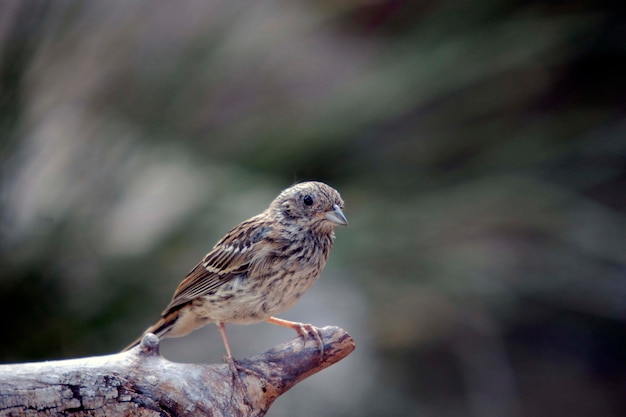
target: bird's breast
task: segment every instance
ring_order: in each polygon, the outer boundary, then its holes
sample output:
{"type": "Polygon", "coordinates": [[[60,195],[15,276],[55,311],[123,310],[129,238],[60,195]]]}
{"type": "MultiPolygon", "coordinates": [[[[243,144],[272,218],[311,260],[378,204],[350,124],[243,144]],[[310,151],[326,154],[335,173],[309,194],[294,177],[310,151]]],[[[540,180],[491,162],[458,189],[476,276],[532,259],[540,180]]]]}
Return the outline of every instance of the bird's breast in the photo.
{"type": "Polygon", "coordinates": [[[213,320],[246,324],[265,320],[270,317],[281,313],[288,309],[315,283],[326,263],[333,239],[318,239],[309,237],[308,239],[294,239],[276,246],[251,262],[250,267],[246,273],[239,274],[223,285],[213,294],[205,296],[202,303],[202,311],[213,320]]]}

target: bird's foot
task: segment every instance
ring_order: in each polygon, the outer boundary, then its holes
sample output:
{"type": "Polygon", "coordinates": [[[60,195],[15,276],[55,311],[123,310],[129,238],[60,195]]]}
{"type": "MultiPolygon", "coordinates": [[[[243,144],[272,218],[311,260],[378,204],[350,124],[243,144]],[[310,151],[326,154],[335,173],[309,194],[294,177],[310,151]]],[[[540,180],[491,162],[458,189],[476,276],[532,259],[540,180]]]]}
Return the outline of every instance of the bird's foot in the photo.
{"type": "Polygon", "coordinates": [[[324,355],[324,345],[320,330],[313,325],[290,321],[274,317],[271,317],[265,321],[269,322],[267,323],[275,324],[280,326],[287,327],[294,329],[303,339],[303,344],[306,345],[306,339],[311,336],[313,336],[317,342],[320,350],[320,361],[323,361],[324,355]]]}
{"type": "Polygon", "coordinates": [[[323,361],[324,355],[324,343],[319,329],[311,324],[298,323],[298,327],[294,327],[299,336],[303,338],[303,343],[306,344],[306,339],[312,336],[316,341],[319,347],[320,353],[320,362],[323,361]]]}
{"type": "Polygon", "coordinates": [[[228,363],[232,376],[233,388],[233,392],[238,389],[243,398],[245,403],[252,409],[253,408],[253,404],[248,394],[247,388],[242,378],[241,379],[240,371],[246,373],[255,373],[252,371],[239,365],[232,356],[225,356],[224,361],[228,363]]]}

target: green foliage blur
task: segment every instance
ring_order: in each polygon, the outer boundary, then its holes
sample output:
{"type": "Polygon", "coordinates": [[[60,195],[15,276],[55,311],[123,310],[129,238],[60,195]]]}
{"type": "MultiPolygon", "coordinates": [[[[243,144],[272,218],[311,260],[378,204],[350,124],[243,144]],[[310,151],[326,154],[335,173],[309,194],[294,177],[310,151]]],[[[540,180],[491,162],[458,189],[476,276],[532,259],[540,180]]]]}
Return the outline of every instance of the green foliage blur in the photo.
{"type": "MultiPolygon", "coordinates": [[[[298,180],[319,179],[336,187],[345,199],[350,228],[339,230],[329,266],[307,299],[308,309],[288,318],[320,325],[340,325],[353,334],[359,347],[328,379],[318,374],[279,400],[269,415],[378,416],[618,416],[626,414],[626,72],[626,14],[620,2],[418,1],[387,0],[222,2],[218,1],[2,1],[0,5],[0,310],[3,319],[1,363],[105,354],[119,350],[156,319],[181,278],[230,227],[264,209],[278,192],[298,180]]],[[[175,360],[219,361],[224,350],[215,331],[203,330],[169,345],[175,360]]],[[[268,326],[261,324],[235,330],[241,337],[261,338],[268,326]]],[[[265,346],[288,340],[294,334],[276,333],[265,346]]]]}

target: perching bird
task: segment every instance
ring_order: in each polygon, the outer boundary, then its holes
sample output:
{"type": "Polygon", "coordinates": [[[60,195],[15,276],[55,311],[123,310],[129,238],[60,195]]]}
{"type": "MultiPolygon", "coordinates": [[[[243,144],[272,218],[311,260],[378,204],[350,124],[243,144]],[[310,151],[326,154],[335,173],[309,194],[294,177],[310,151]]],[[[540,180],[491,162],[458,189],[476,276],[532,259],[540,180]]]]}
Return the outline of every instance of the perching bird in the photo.
{"type": "Polygon", "coordinates": [[[241,223],[225,235],[202,260],[190,271],[177,288],[171,301],[158,322],[146,330],[143,335],[124,350],[137,346],[145,333],[155,333],[160,339],[168,337],[181,337],[212,322],[217,324],[223,340],[229,362],[235,364],[224,327],[226,323],[248,324],[263,321],[295,329],[301,337],[311,330],[310,326],[273,317],[290,308],[316,281],[325,265],[334,241],[334,229],[340,225],[347,226],[348,222],[342,211],[344,204],[338,192],[322,182],[303,182],[286,189],[279,194],[265,211],[241,223]]]}

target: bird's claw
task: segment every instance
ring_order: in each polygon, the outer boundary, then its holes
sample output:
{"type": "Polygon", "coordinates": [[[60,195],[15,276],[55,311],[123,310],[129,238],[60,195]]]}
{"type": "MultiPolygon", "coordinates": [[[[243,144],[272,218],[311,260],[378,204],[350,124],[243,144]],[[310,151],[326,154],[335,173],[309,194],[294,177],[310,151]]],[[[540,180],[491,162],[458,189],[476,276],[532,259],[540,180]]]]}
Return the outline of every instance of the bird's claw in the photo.
{"type": "Polygon", "coordinates": [[[322,337],[318,328],[310,324],[300,324],[296,329],[298,335],[302,337],[304,345],[306,344],[306,339],[311,336],[315,338],[320,350],[320,362],[323,361],[324,355],[324,343],[322,337]]]}
{"type": "Polygon", "coordinates": [[[243,397],[245,403],[253,410],[253,404],[248,394],[248,391],[239,373],[239,371],[251,373],[255,373],[250,370],[239,365],[233,358],[228,356],[224,356],[224,361],[228,363],[233,379],[233,390],[238,389],[241,393],[243,397]]]}

